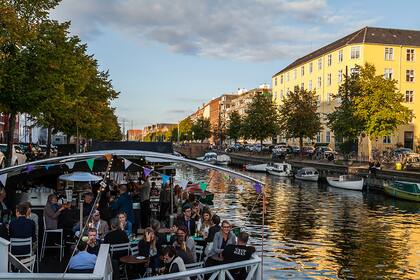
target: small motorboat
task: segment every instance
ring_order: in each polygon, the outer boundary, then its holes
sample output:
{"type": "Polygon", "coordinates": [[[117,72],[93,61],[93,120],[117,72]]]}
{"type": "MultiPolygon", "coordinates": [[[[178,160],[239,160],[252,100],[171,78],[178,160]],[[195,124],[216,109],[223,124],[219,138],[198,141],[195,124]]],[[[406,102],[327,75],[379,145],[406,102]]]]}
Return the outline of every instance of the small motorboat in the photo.
{"type": "Polygon", "coordinates": [[[217,160],[217,154],[213,152],[210,152],[206,153],[202,159],[202,161],[203,161],[210,164],[216,164],[217,160]]]}
{"type": "Polygon", "coordinates": [[[345,175],[341,175],[338,177],[327,177],[327,180],[328,184],[334,187],[351,190],[356,190],[361,191],[363,188],[363,184],[364,182],[363,178],[355,177],[357,176],[345,175]]]}
{"type": "Polygon", "coordinates": [[[253,164],[255,165],[249,164],[245,165],[245,169],[248,171],[259,172],[267,172],[266,169],[267,168],[267,164],[265,163],[263,164],[253,164]]]}
{"type": "Polygon", "coordinates": [[[384,184],[384,191],[389,195],[397,198],[418,202],[420,202],[420,183],[417,183],[405,181],[394,181],[392,182],[388,182],[384,184]]]}
{"type": "Polygon", "coordinates": [[[284,177],[292,176],[292,166],[289,164],[284,162],[282,163],[268,163],[266,169],[266,170],[269,174],[277,176],[284,177]]]}
{"type": "Polygon", "coordinates": [[[295,178],[301,180],[312,181],[317,182],[319,178],[319,173],[315,168],[309,167],[305,167],[301,169],[295,174],[295,178]]]}
{"type": "Polygon", "coordinates": [[[216,160],[216,164],[219,165],[227,165],[231,162],[231,158],[227,155],[223,154],[221,155],[217,155],[216,160]]]}

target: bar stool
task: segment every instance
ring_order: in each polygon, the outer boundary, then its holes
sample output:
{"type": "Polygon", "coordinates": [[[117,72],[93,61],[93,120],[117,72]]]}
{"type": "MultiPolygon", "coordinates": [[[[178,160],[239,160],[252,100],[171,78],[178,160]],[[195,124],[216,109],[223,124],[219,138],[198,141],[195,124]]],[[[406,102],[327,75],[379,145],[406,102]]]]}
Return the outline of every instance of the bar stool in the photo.
{"type": "Polygon", "coordinates": [[[41,251],[41,261],[44,256],[45,250],[47,248],[53,248],[60,249],[60,263],[64,255],[63,236],[63,229],[46,229],[46,225],[45,216],[43,216],[44,229],[43,233],[43,237],[41,251]],[[47,238],[47,234],[49,233],[59,233],[60,235],[60,244],[58,245],[46,245],[47,238]]]}

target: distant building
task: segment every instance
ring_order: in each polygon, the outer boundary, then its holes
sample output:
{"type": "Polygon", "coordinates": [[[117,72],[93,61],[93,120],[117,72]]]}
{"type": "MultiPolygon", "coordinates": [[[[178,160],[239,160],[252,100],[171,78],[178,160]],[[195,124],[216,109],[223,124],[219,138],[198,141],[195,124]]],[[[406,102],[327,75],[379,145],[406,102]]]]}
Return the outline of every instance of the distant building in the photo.
{"type": "MultiPolygon", "coordinates": [[[[283,97],[296,88],[303,88],[309,90],[315,90],[318,97],[318,110],[321,115],[332,112],[337,104],[333,99],[333,95],[337,93],[339,87],[343,82],[345,76],[356,70],[355,65],[373,64],[376,68],[377,74],[383,74],[386,78],[397,80],[397,87],[404,96],[404,105],[413,110],[415,117],[411,123],[397,128],[393,134],[379,138],[372,144],[373,148],[384,149],[389,147],[402,146],[413,149],[420,150],[420,103],[419,99],[420,93],[420,65],[418,55],[420,51],[420,31],[381,28],[365,27],[330,44],[299,58],[272,76],[273,100],[279,105],[283,97]]],[[[342,139],[335,139],[332,131],[324,124],[322,131],[316,136],[316,142],[335,144],[342,139]]],[[[368,154],[367,145],[359,145],[359,155],[365,156],[368,154]]]]}
{"type": "Polygon", "coordinates": [[[166,123],[159,123],[155,124],[144,127],[142,134],[142,138],[143,140],[156,141],[169,141],[168,136],[170,136],[172,129],[178,126],[178,124],[166,123]]]}
{"type": "Polygon", "coordinates": [[[127,130],[127,140],[130,141],[141,141],[143,136],[143,130],[139,129],[129,129],[131,130],[127,130]]]}

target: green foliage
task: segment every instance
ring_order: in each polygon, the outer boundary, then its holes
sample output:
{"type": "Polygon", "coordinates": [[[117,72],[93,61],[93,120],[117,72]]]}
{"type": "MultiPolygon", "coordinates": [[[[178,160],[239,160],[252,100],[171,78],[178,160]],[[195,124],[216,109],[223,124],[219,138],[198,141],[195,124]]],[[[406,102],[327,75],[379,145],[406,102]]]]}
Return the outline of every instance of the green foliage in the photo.
{"type": "Polygon", "coordinates": [[[290,92],[287,96],[283,98],[282,103],[279,110],[280,114],[280,120],[281,128],[287,138],[299,138],[301,151],[303,144],[303,138],[308,138],[312,139],[321,129],[321,122],[320,115],[317,111],[317,98],[314,91],[308,91],[303,89],[299,89],[293,92],[290,92]]]}
{"type": "Polygon", "coordinates": [[[194,135],[193,136],[194,140],[200,140],[202,141],[209,138],[211,135],[211,125],[209,119],[203,118],[205,117],[200,117],[193,123],[191,129],[194,135]]]}
{"type": "Polygon", "coordinates": [[[335,135],[344,137],[352,141],[364,131],[370,137],[380,137],[392,134],[398,126],[409,123],[413,116],[413,112],[402,104],[403,100],[403,96],[398,90],[397,85],[397,81],[385,79],[382,75],[376,75],[374,66],[368,63],[363,66],[357,66],[357,73],[345,79],[345,83],[340,86],[339,91],[335,99],[339,100],[340,104],[336,109],[336,111],[327,115],[328,126],[334,131],[335,135]]]}
{"type": "Polygon", "coordinates": [[[187,117],[187,118],[183,120],[179,123],[179,127],[180,139],[181,141],[185,140],[192,139],[192,121],[190,117],[187,117]]]}
{"type": "Polygon", "coordinates": [[[227,135],[232,139],[234,139],[235,143],[236,143],[238,139],[242,136],[242,119],[238,112],[236,111],[234,111],[229,114],[229,121],[227,129],[227,135]]]}
{"type": "Polygon", "coordinates": [[[279,122],[279,115],[276,107],[271,98],[271,94],[263,93],[264,94],[259,94],[254,97],[252,103],[248,107],[246,111],[246,115],[243,121],[243,129],[242,133],[246,138],[259,140],[262,143],[263,140],[274,135],[278,134],[280,129],[279,122]]]}

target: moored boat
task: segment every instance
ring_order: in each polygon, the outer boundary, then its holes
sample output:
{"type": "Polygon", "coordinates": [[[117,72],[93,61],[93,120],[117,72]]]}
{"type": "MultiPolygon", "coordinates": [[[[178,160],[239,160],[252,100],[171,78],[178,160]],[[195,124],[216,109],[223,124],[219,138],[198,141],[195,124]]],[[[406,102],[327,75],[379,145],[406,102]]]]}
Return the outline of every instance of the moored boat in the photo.
{"type": "Polygon", "coordinates": [[[212,164],[216,164],[217,160],[217,154],[213,152],[209,152],[205,154],[202,160],[207,163],[212,164]]]}
{"type": "Polygon", "coordinates": [[[392,181],[394,182],[389,182],[385,184],[384,185],[384,191],[389,195],[397,198],[418,202],[420,202],[420,183],[417,183],[405,181],[392,181]]]}
{"type": "Polygon", "coordinates": [[[301,169],[295,174],[295,178],[300,180],[313,181],[315,182],[318,181],[319,177],[319,173],[315,168],[309,167],[305,167],[301,169]]]}
{"type": "Polygon", "coordinates": [[[263,164],[249,164],[245,165],[245,169],[248,171],[259,172],[266,172],[267,164],[265,163],[263,164]]]}
{"type": "Polygon", "coordinates": [[[229,156],[224,154],[220,155],[217,155],[216,158],[216,164],[221,165],[227,165],[229,164],[231,160],[229,156]]]}
{"type": "Polygon", "coordinates": [[[327,177],[327,180],[328,184],[334,187],[352,190],[357,190],[361,191],[363,189],[363,185],[364,181],[363,178],[355,177],[357,176],[345,175],[341,175],[338,177],[327,177]]]}
{"type": "Polygon", "coordinates": [[[282,163],[268,163],[266,169],[266,170],[269,174],[277,176],[284,177],[292,176],[292,166],[289,164],[284,162],[282,163]]]}

